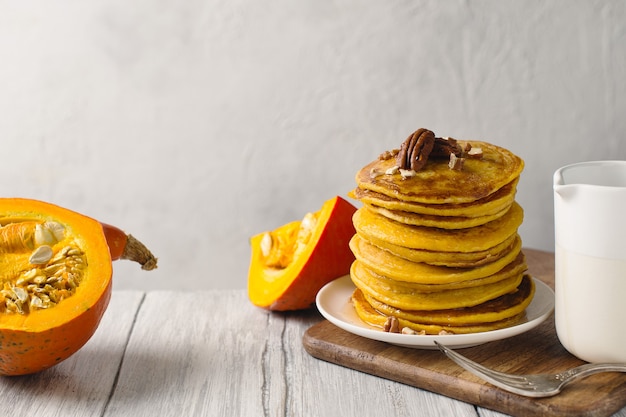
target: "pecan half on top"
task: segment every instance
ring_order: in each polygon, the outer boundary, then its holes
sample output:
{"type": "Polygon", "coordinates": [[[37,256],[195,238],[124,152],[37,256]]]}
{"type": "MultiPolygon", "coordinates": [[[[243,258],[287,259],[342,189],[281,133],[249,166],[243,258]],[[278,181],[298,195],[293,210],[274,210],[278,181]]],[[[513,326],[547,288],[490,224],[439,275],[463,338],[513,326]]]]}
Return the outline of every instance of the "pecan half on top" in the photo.
{"type": "Polygon", "coordinates": [[[435,136],[433,132],[426,129],[420,128],[409,136],[401,145],[400,150],[396,156],[396,160],[397,166],[401,169],[417,171],[424,167],[433,148],[435,141],[435,136]]]}

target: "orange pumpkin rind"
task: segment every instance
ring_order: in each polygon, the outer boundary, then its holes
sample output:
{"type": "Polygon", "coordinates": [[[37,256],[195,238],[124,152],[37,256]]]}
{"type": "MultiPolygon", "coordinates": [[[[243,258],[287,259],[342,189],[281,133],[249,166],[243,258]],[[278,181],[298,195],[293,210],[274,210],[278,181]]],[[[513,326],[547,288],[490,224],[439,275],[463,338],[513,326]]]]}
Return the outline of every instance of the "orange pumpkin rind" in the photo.
{"type": "MultiPolygon", "coordinates": [[[[35,200],[11,198],[0,198],[0,222],[3,226],[12,222],[34,221],[39,222],[55,222],[64,226],[65,231],[83,252],[86,265],[82,270],[81,281],[72,294],[50,307],[41,309],[31,309],[24,314],[4,311],[0,313],[0,375],[21,375],[39,372],[58,364],[75,353],[89,340],[96,330],[107,307],[111,296],[112,259],[122,258],[115,251],[120,249],[122,254],[131,239],[111,238],[111,248],[104,232],[104,226],[96,220],[55,205],[35,200]]],[[[151,268],[156,267],[156,257],[144,254],[141,260],[151,268]]],[[[5,288],[17,285],[10,280],[10,272],[4,271],[2,284],[5,288]]],[[[11,268],[11,264],[3,261],[2,268],[11,268]]],[[[0,257],[10,256],[3,252],[0,257]]]]}

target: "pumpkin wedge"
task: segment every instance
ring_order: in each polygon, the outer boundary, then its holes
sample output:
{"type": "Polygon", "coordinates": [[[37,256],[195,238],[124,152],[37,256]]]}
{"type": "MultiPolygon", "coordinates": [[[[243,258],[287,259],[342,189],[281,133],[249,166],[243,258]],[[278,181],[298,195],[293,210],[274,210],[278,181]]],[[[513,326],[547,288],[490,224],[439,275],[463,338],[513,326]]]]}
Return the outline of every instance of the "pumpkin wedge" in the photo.
{"type": "Polygon", "coordinates": [[[356,231],[351,220],[356,208],[345,200],[337,196],[325,202],[319,211],[305,215],[301,221],[295,221],[282,226],[272,231],[261,233],[252,237],[250,242],[252,250],[248,281],[248,293],[250,301],[256,306],[275,311],[299,310],[311,307],[319,290],[327,283],[338,277],[348,274],[354,257],[348,243],[356,231]]]}
{"type": "Polygon", "coordinates": [[[93,335],[108,305],[111,295],[112,259],[124,258],[139,261],[144,269],[155,269],[157,260],[142,244],[119,229],[55,205],[35,200],[8,198],[0,198],[0,375],[18,375],[35,373],[56,365],[78,351],[93,335]]]}

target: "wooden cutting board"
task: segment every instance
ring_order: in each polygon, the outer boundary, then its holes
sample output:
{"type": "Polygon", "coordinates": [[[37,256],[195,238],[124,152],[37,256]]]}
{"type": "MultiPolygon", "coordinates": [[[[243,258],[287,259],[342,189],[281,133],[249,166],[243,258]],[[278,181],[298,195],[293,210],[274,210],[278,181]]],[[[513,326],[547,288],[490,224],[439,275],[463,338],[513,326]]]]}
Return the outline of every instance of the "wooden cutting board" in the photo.
{"type": "MultiPolygon", "coordinates": [[[[437,350],[425,350],[400,347],[360,337],[347,332],[324,320],[308,329],[303,336],[304,349],[313,357],[370,374],[438,393],[483,407],[516,416],[609,416],[626,406],[626,374],[616,373],[597,374],[569,385],[556,397],[533,399],[506,392],[483,381],[461,368],[437,350]]],[[[461,353],[486,366],[506,372],[521,373],[544,373],[561,371],[585,363],[567,352],[557,339],[552,315],[547,321],[529,332],[503,340],[463,349],[461,353]]],[[[525,249],[531,274],[553,287],[554,279],[553,254],[525,249]]]]}

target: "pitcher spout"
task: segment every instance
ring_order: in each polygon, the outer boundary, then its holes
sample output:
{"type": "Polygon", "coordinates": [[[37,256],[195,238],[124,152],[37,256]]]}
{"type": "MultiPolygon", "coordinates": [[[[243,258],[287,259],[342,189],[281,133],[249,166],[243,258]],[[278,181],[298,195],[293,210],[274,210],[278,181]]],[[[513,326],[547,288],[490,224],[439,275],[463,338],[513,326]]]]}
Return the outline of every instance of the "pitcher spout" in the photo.
{"type": "Polygon", "coordinates": [[[554,192],[562,198],[570,198],[574,195],[576,190],[576,186],[569,184],[566,185],[563,176],[563,172],[561,169],[554,172],[553,184],[554,192]]]}
{"type": "Polygon", "coordinates": [[[573,185],[554,185],[554,192],[562,198],[565,199],[569,199],[573,198],[576,193],[576,191],[577,187],[573,185]]]}

